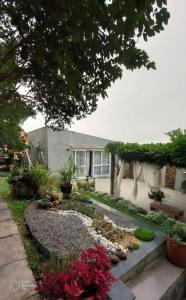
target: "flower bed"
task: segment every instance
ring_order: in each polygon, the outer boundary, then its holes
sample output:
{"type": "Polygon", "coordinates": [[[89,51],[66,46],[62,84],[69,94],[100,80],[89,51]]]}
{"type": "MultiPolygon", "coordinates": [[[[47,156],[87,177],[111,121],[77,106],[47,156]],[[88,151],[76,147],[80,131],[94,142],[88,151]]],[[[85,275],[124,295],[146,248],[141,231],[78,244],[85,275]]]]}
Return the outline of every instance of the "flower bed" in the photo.
{"type": "Polygon", "coordinates": [[[128,249],[138,249],[132,245],[139,245],[140,241],[136,239],[133,233],[136,228],[134,224],[130,223],[123,218],[115,216],[114,215],[103,210],[101,211],[94,205],[86,205],[85,203],[81,203],[77,201],[63,200],[61,205],[52,212],[49,208],[45,209],[40,208],[39,202],[32,203],[27,209],[25,216],[26,220],[31,232],[40,248],[40,250],[47,254],[54,252],[64,255],[70,251],[74,251],[78,252],[97,243],[102,244],[106,249],[113,263],[119,262],[119,259],[125,259],[127,255],[128,249]]]}

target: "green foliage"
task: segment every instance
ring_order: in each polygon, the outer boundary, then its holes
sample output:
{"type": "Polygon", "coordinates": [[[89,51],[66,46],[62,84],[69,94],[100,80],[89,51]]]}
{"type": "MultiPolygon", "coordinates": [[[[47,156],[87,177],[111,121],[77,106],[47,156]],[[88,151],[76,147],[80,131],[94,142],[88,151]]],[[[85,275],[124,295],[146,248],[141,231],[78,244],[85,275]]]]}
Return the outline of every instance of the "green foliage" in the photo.
{"type": "Polygon", "coordinates": [[[43,165],[37,164],[36,166],[32,167],[29,171],[29,178],[30,184],[32,187],[35,196],[42,192],[42,188],[47,186],[49,180],[50,174],[49,170],[44,166],[43,165]]]}
{"type": "Polygon", "coordinates": [[[186,243],[186,225],[184,224],[178,223],[174,225],[171,229],[170,231],[169,229],[169,233],[172,239],[177,240],[175,241],[186,243]]]}
{"type": "Polygon", "coordinates": [[[130,246],[130,250],[134,251],[132,250],[138,250],[140,246],[138,246],[140,245],[136,243],[132,243],[130,246]]]}
{"type": "Polygon", "coordinates": [[[74,159],[72,155],[70,155],[64,167],[60,172],[60,178],[61,184],[69,184],[73,176],[75,176],[76,167],[75,164],[74,159]]]}
{"type": "Polygon", "coordinates": [[[112,142],[107,144],[104,150],[113,154],[117,154],[121,160],[125,160],[127,162],[138,161],[142,163],[145,162],[157,165],[161,167],[167,164],[182,168],[182,167],[186,167],[186,130],[181,131],[181,129],[178,129],[166,134],[170,137],[170,142],[165,144],[161,143],[153,144],[154,143],[148,144],[127,143],[119,142],[112,142]]]}
{"type": "Polygon", "coordinates": [[[149,195],[151,199],[153,199],[157,201],[161,202],[164,197],[165,199],[165,195],[164,192],[163,192],[159,190],[160,191],[155,192],[155,191],[150,193],[149,195]]]}
{"type": "Polygon", "coordinates": [[[95,183],[93,181],[83,180],[79,180],[76,182],[78,190],[83,191],[94,191],[95,187],[95,183]]]}
{"type": "MultiPolygon", "coordinates": [[[[134,1],[130,0],[120,1],[95,0],[83,1],[72,0],[65,2],[61,0],[43,1],[38,0],[30,2],[21,0],[11,1],[2,0],[0,14],[1,44],[2,50],[0,64],[0,82],[4,83],[14,81],[18,84],[24,84],[27,88],[28,93],[21,96],[22,101],[31,103],[34,108],[45,113],[47,123],[57,127],[62,127],[65,123],[70,124],[73,118],[81,119],[96,110],[98,97],[107,97],[107,90],[116,79],[121,78],[123,69],[134,70],[144,66],[148,69],[155,69],[155,63],[150,60],[147,53],[139,48],[139,38],[145,41],[149,38],[163,31],[168,22],[170,15],[167,10],[165,0],[134,1]]],[[[15,96],[16,90],[10,89],[11,95],[15,96]]]]}
{"type": "Polygon", "coordinates": [[[139,240],[146,241],[150,241],[154,239],[155,237],[155,233],[152,231],[144,227],[140,227],[138,228],[134,231],[134,233],[135,237],[139,239],[139,240]]]}
{"type": "Polygon", "coordinates": [[[74,210],[83,214],[91,218],[93,218],[97,215],[98,215],[95,209],[96,208],[94,208],[78,201],[76,201],[68,199],[69,200],[63,200],[62,203],[62,208],[65,210],[74,210]]]}
{"type": "Polygon", "coordinates": [[[184,180],[181,185],[181,189],[183,193],[186,193],[186,180],[184,180]]]}

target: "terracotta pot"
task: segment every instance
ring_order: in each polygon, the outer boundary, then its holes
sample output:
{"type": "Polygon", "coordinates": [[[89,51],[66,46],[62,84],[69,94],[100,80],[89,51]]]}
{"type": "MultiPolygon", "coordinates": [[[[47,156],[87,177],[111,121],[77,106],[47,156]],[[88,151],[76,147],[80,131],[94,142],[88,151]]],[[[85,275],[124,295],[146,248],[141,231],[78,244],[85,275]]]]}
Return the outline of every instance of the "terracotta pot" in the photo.
{"type": "Polygon", "coordinates": [[[168,259],[174,264],[180,267],[186,268],[186,243],[184,243],[178,242],[172,239],[168,236],[167,239],[167,243],[168,259]]]}

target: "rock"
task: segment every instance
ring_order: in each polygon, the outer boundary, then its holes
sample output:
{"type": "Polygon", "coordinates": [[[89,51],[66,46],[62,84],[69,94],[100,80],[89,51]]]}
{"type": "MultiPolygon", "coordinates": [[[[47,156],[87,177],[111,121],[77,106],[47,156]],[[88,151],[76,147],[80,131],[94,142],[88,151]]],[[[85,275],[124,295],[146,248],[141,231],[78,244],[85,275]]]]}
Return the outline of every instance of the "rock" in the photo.
{"type": "Polygon", "coordinates": [[[118,256],[114,255],[115,254],[110,254],[109,256],[112,264],[116,264],[120,261],[119,260],[118,256]]]}
{"type": "Polygon", "coordinates": [[[127,258],[127,254],[123,251],[121,249],[117,249],[114,254],[119,258],[122,259],[126,259],[127,258]]]}

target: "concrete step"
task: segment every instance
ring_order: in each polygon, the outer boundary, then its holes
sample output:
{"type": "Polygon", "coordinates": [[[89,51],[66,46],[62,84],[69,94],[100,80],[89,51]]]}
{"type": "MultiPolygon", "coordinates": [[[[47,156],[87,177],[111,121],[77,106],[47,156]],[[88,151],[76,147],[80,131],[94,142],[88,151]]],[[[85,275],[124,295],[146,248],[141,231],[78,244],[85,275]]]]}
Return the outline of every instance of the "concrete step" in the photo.
{"type": "Polygon", "coordinates": [[[185,284],[186,286],[185,279],[185,269],[180,268],[170,263],[164,256],[161,256],[157,259],[150,265],[141,273],[136,276],[133,280],[129,281],[127,285],[128,287],[134,295],[136,300],[178,300],[183,299],[185,284]]]}

